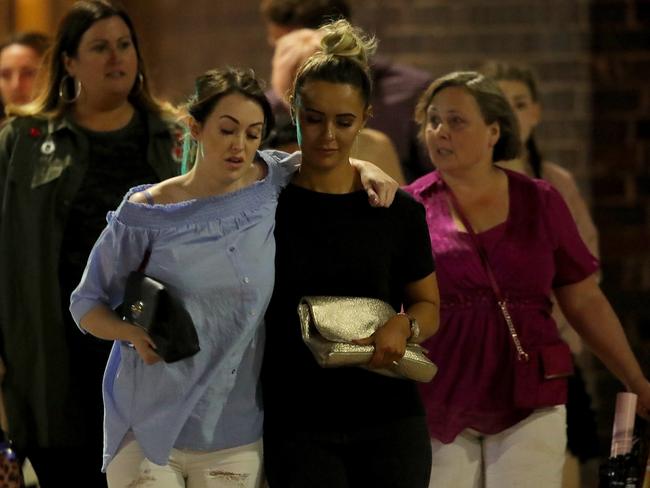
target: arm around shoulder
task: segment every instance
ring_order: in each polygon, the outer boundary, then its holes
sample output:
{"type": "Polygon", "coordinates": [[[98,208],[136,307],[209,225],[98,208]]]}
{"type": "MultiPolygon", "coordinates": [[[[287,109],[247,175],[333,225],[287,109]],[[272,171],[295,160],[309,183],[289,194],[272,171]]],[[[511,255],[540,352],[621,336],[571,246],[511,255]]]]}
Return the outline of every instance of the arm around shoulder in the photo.
{"type": "Polygon", "coordinates": [[[395,180],[376,165],[368,161],[350,158],[350,163],[359,173],[362,186],[367,192],[370,204],[375,207],[390,207],[392,204],[399,186],[395,180]]]}

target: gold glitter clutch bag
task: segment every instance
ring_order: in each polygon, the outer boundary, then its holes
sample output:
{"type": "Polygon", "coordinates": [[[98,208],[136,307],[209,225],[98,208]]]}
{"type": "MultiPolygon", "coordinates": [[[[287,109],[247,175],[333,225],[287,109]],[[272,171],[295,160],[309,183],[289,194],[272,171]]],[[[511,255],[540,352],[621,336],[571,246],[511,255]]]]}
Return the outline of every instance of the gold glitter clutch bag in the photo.
{"type": "MultiPolygon", "coordinates": [[[[323,367],[359,366],[365,367],[374,354],[374,345],[363,346],[352,343],[352,341],[369,337],[380,327],[396,314],[391,305],[379,299],[350,297],[308,296],[301,299],[298,309],[303,340],[311,351],[319,365],[323,367]]],[[[437,367],[426,356],[427,351],[417,344],[407,343],[405,355],[390,368],[372,369],[367,370],[388,376],[405,378],[421,382],[429,382],[437,372],[437,367]]]]}

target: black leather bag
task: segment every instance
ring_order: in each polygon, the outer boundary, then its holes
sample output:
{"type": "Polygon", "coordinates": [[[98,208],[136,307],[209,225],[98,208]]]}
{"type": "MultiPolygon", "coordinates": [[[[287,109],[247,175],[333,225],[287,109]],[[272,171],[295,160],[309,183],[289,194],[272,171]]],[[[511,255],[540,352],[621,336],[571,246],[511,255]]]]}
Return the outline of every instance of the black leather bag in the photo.
{"type": "Polygon", "coordinates": [[[140,266],[137,270],[130,273],[127,279],[123,302],[120,306],[119,310],[124,320],[145,329],[156,345],[156,352],[166,362],[170,363],[190,357],[199,352],[200,348],[197,332],[189,314],[185,309],[180,301],[169,292],[165,284],[149,276],[144,273],[151,251],[147,250],[140,266]]]}

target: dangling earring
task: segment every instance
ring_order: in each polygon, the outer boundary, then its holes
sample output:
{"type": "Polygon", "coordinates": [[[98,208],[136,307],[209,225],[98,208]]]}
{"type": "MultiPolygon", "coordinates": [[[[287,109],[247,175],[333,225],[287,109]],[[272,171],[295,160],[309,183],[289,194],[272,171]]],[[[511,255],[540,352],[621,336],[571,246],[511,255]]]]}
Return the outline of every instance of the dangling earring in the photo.
{"type": "Polygon", "coordinates": [[[198,147],[201,160],[205,159],[204,148],[204,146],[202,142],[200,141],[198,141],[198,147]]]}
{"type": "Polygon", "coordinates": [[[351,153],[352,157],[359,158],[359,152],[358,148],[359,142],[358,144],[359,136],[360,134],[362,129],[359,129],[355,137],[352,148],[351,153]]]}
{"type": "Polygon", "coordinates": [[[59,86],[59,96],[61,100],[65,103],[72,103],[76,101],[79,97],[82,89],[82,85],[80,81],[73,78],[67,74],[62,77],[59,86]],[[67,99],[65,96],[67,80],[72,79],[75,84],[75,94],[73,98],[67,99]]]}
{"type": "Polygon", "coordinates": [[[142,72],[138,70],[138,74],[136,78],[137,83],[134,83],[134,85],[131,91],[132,91],[132,95],[135,95],[141,92],[143,87],[144,82],[144,78],[142,72]]]}

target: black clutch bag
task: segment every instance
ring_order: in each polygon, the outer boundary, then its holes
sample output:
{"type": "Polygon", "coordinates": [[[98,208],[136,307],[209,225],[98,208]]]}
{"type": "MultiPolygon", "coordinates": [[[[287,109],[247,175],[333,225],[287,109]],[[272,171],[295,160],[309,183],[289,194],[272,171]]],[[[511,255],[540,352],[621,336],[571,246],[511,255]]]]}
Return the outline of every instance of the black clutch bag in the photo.
{"type": "Polygon", "coordinates": [[[137,270],[130,273],[127,279],[123,301],[118,309],[124,320],[145,329],[156,345],[156,352],[166,362],[171,363],[194,355],[200,350],[198,336],[190,316],[180,301],[169,292],[165,284],[149,276],[144,273],[151,251],[147,250],[140,266],[137,270]]]}

